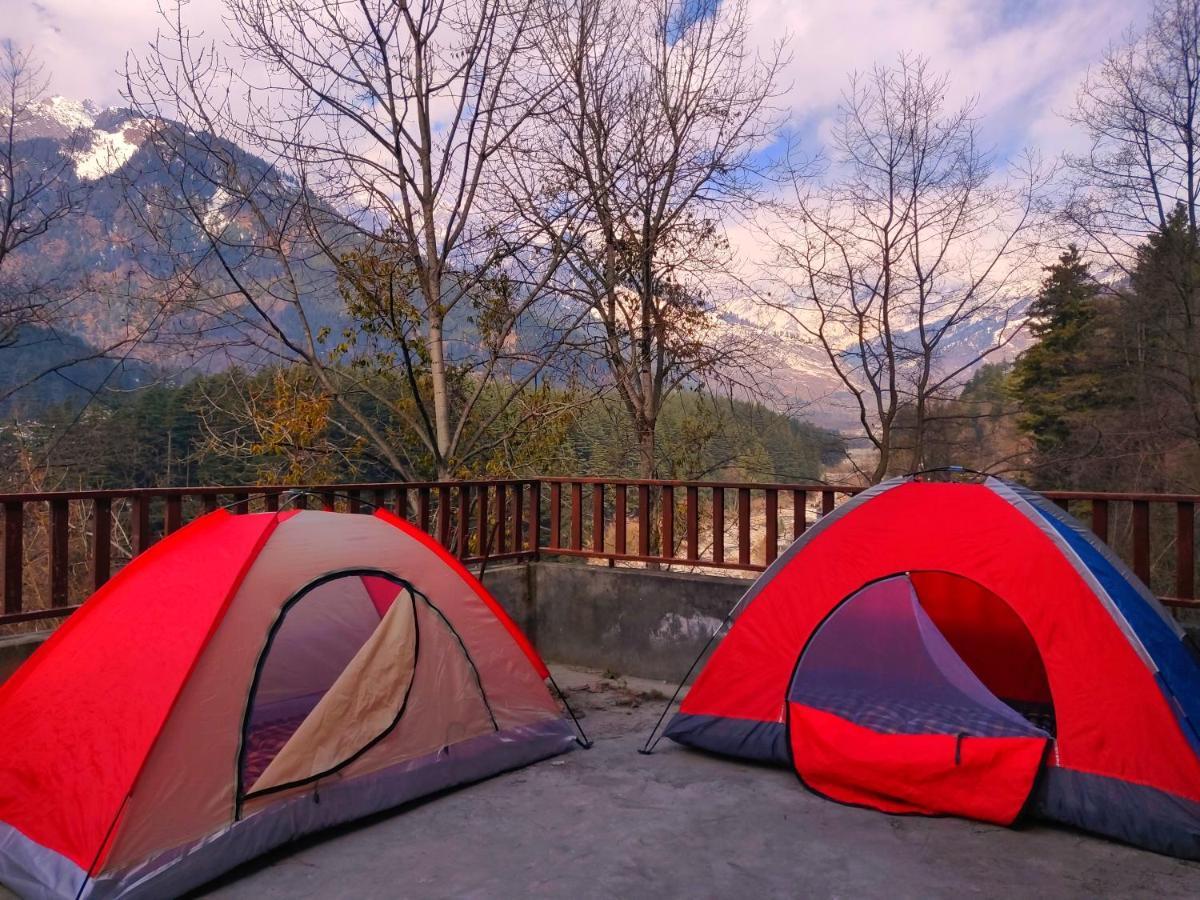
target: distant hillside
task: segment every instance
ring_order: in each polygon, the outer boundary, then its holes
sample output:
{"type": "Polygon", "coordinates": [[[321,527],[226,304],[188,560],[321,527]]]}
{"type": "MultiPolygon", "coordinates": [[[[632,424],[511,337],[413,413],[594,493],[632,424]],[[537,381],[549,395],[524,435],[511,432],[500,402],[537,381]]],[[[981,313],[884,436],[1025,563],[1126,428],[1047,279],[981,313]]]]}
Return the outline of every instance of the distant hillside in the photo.
{"type": "MultiPolygon", "coordinates": [[[[66,188],[86,188],[87,206],[78,214],[55,224],[47,235],[31,243],[6,263],[34,282],[73,285],[86,279],[91,289],[89,299],[75,307],[68,329],[89,344],[105,346],[120,340],[159,314],[154,301],[161,293],[160,279],[184,268],[203,280],[209,273],[214,282],[222,273],[200,230],[183,220],[160,221],[170,234],[169,250],[146,234],[142,218],[148,210],[131,208],[130,197],[153,197],[166,208],[184,204],[179,184],[186,184],[189,198],[205,204],[206,217],[223,220],[240,237],[254,237],[254,224],[229,196],[180,161],[163,161],[149,141],[157,129],[180,127],[170,122],[147,120],[121,108],[102,109],[56,97],[43,101],[18,132],[18,154],[58,167],[65,161],[66,188]],[[137,185],[135,195],[128,191],[130,183],[137,185]]],[[[242,170],[285,193],[293,188],[266,161],[227,142],[206,137],[216,148],[229,153],[242,170]]],[[[328,280],[310,293],[305,309],[316,327],[338,325],[341,303],[328,280]]],[[[158,360],[169,351],[191,366],[199,362],[182,338],[167,347],[160,336],[157,346],[136,349],[137,355],[158,360]]],[[[193,335],[198,319],[183,309],[175,309],[171,327],[176,335],[193,335]]],[[[270,275],[269,263],[247,263],[257,275],[270,275]]]]}
{"type": "Polygon", "coordinates": [[[65,406],[74,407],[88,401],[97,393],[110,394],[130,391],[153,383],[162,377],[162,373],[152,364],[138,360],[106,356],[78,337],[68,334],[58,334],[40,329],[26,328],[19,334],[17,344],[0,350],[0,419],[33,420],[50,407],[65,406]],[[33,380],[31,384],[8,396],[12,390],[33,380]]]}
{"type": "MultiPolygon", "coordinates": [[[[759,308],[746,301],[727,310],[722,318],[724,327],[754,337],[761,347],[762,358],[771,361],[771,379],[767,387],[790,398],[808,420],[827,428],[856,431],[858,427],[858,408],[833,369],[824,351],[783,315],[759,308]]],[[[986,362],[1012,361],[1031,341],[1026,329],[1012,334],[1024,320],[1029,301],[1024,300],[1008,316],[996,314],[956,329],[942,347],[942,371],[954,371],[974,360],[984,351],[1008,339],[1004,347],[987,357],[986,362]]],[[[896,334],[897,344],[916,345],[915,330],[896,334]]],[[[970,366],[961,374],[959,382],[964,385],[977,366],[970,366]]]]}

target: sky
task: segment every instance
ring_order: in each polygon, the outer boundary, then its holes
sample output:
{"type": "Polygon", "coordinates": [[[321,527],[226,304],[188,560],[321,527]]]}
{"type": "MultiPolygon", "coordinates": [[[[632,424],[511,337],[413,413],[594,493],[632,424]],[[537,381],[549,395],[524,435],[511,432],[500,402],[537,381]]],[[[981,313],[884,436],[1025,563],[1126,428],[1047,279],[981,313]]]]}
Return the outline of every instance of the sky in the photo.
{"type": "MultiPolygon", "coordinates": [[[[1080,136],[1062,119],[1087,68],[1099,59],[1106,47],[1143,20],[1152,0],[748,0],[754,41],[764,49],[783,36],[788,36],[790,61],[780,80],[786,92],[781,101],[795,130],[807,144],[819,143],[850,72],[893,61],[901,51],[923,54],[951,77],[952,99],[977,98],[985,137],[1002,157],[1028,145],[1051,155],[1078,147],[1080,136]]],[[[35,48],[50,72],[52,91],[75,100],[91,99],[101,106],[119,104],[125,55],[144,50],[160,24],[155,0],[8,0],[2,36],[35,48]]],[[[185,9],[185,21],[219,41],[224,31],[221,0],[190,0],[185,9]]]]}

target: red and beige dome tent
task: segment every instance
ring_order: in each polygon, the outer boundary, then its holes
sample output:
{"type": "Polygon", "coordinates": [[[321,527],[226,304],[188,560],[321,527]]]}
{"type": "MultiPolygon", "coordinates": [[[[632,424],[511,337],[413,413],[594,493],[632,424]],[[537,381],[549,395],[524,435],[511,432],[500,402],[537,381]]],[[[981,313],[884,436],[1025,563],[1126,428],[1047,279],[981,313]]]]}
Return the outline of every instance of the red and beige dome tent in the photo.
{"type": "Polygon", "coordinates": [[[568,750],[576,738],[546,686],[547,669],[521,632],[476,579],[429,537],[383,510],[371,515],[293,510],[258,514],[210,513],[138,556],[76,612],[0,689],[0,883],[26,897],[79,898],[176,895],[295,837],[568,750]]]}
{"type": "Polygon", "coordinates": [[[677,742],[717,753],[790,766],[808,788],[831,799],[899,814],[953,814],[1009,825],[1025,811],[1170,854],[1200,859],[1200,660],[1182,630],[1142,584],[1072,517],[1038,495],[994,477],[978,482],[931,481],[909,476],[870,489],[821,519],[760,577],[730,615],[733,621],[664,733],[677,742]]]}

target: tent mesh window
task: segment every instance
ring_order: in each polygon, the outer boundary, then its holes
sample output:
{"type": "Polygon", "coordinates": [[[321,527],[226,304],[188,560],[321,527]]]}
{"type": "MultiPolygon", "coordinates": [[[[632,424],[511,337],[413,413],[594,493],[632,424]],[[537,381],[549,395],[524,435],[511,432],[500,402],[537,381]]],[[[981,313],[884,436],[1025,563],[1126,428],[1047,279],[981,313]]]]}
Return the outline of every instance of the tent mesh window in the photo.
{"type": "Polygon", "coordinates": [[[908,734],[965,734],[979,736],[1046,736],[1045,732],[992,693],[959,656],[922,607],[910,579],[900,575],[868,585],[840,605],[819,628],[801,657],[789,691],[789,699],[881,733],[908,734]]]}

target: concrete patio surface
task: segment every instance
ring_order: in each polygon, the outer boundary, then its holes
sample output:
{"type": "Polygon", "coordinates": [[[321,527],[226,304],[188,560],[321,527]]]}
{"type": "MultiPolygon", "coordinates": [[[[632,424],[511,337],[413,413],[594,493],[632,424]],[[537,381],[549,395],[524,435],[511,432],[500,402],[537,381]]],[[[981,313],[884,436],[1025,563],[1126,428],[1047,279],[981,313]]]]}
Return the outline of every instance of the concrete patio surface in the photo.
{"type": "Polygon", "coordinates": [[[578,669],[554,669],[596,745],[286,847],[211,884],[197,896],[224,900],[314,897],[622,898],[707,897],[992,897],[1200,896],[1200,864],[1167,858],[1055,826],[1037,823],[1009,830],[953,818],[894,817],[840,805],[806,792],[792,773],[710,757],[663,741],[651,757],[635,753],[661,710],[667,684],[614,678],[578,669]]]}

